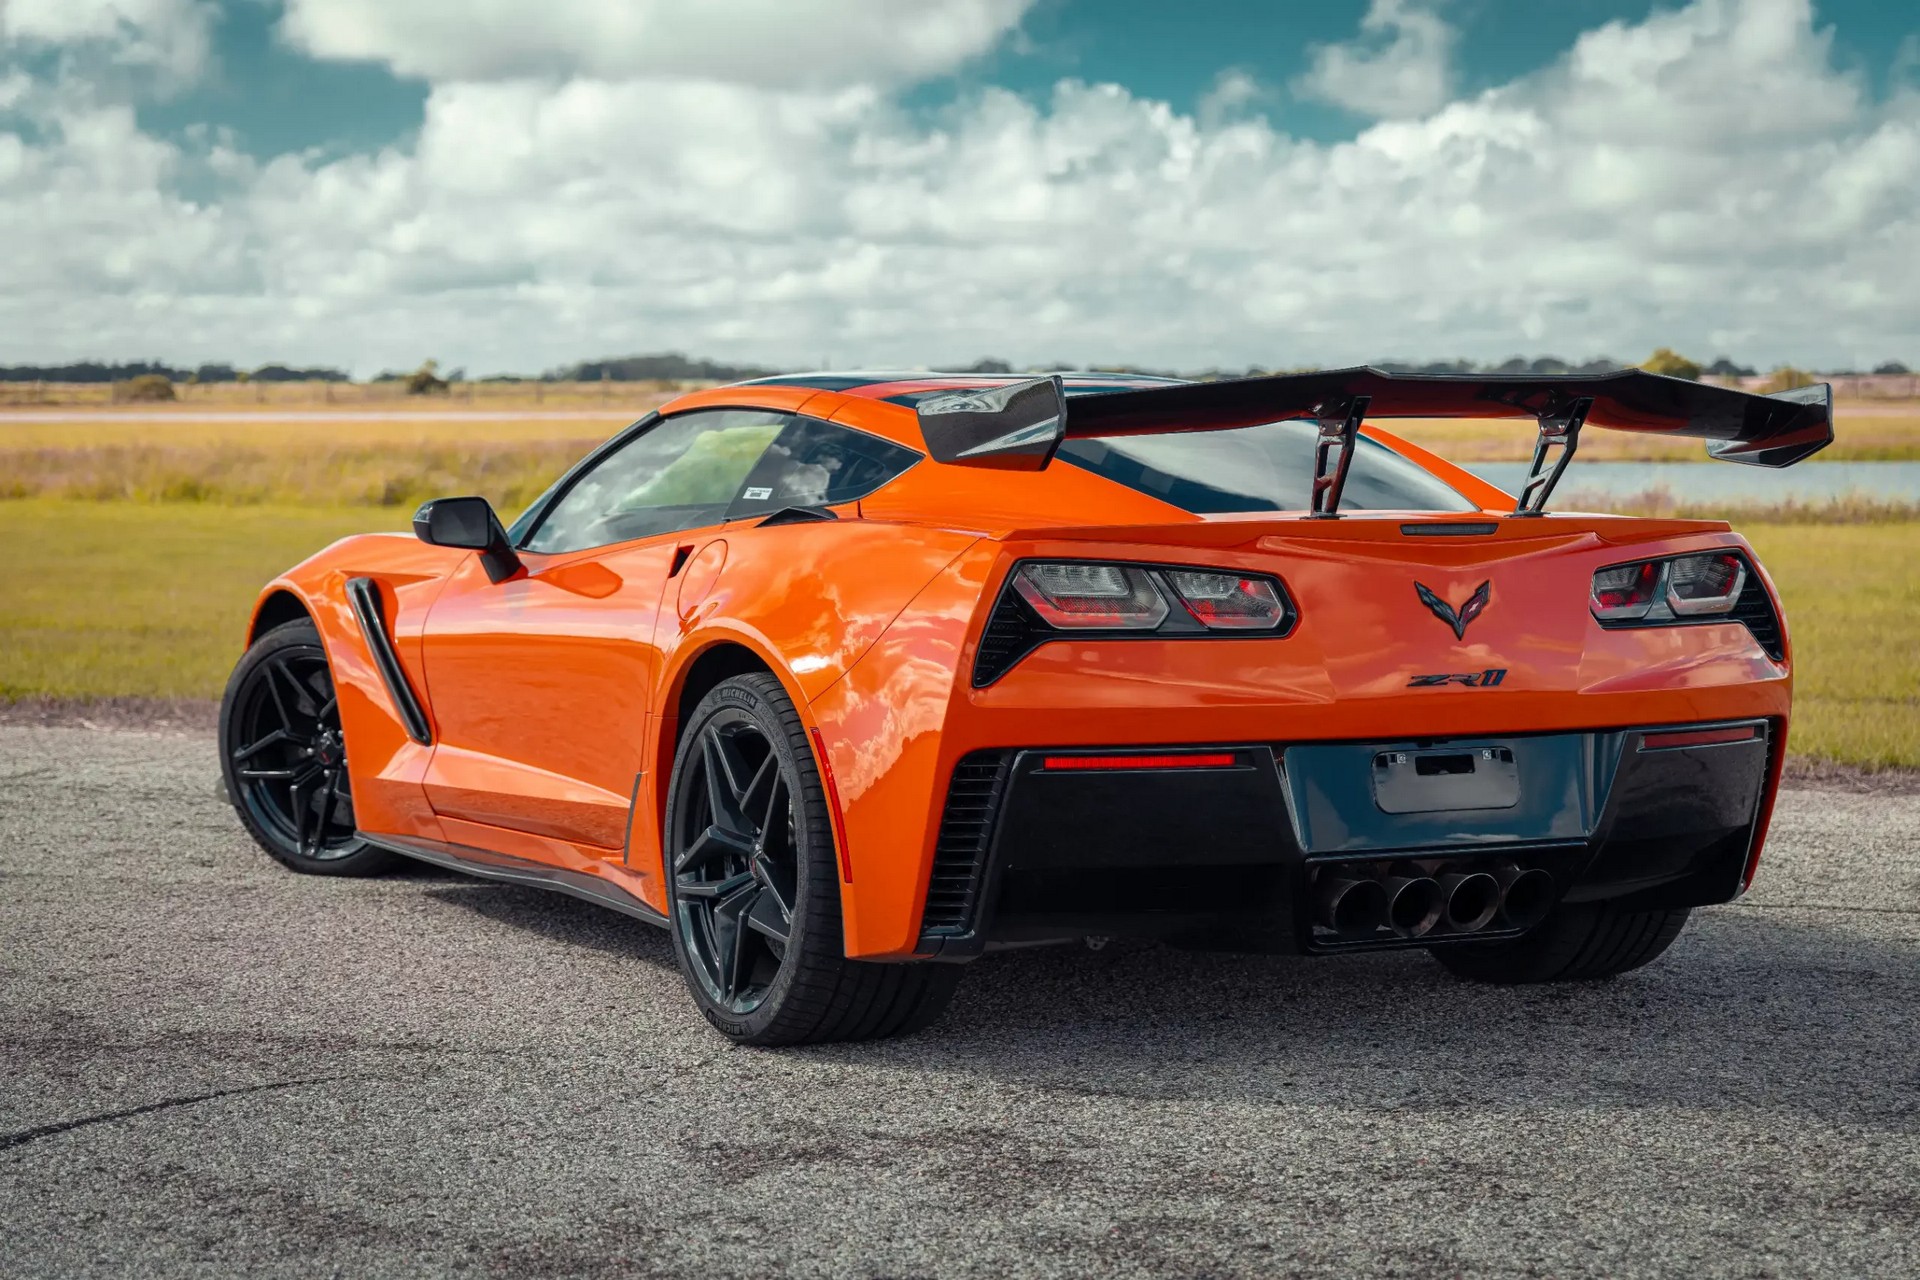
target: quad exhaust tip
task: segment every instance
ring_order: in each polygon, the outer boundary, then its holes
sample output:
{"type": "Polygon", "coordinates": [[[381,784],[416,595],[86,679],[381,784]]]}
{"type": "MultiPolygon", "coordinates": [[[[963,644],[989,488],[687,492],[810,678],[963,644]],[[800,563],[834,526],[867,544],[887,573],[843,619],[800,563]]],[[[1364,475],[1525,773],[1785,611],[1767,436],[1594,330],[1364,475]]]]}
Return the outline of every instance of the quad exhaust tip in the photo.
{"type": "Polygon", "coordinates": [[[1444,907],[1444,899],[1440,883],[1430,877],[1389,876],[1384,882],[1388,903],[1388,925],[1399,937],[1416,938],[1426,935],[1440,920],[1444,907]]]}
{"type": "Polygon", "coordinates": [[[1484,872],[1452,873],[1440,876],[1439,883],[1445,902],[1443,917],[1448,928],[1454,932],[1468,933],[1480,930],[1493,920],[1499,909],[1501,901],[1501,886],[1494,876],[1484,872]]]}
{"type": "Polygon", "coordinates": [[[1407,940],[1468,935],[1493,927],[1503,931],[1525,931],[1540,923],[1553,907],[1555,882],[1547,870],[1504,864],[1481,870],[1463,870],[1426,876],[1417,862],[1348,867],[1348,874],[1324,874],[1314,884],[1314,924],[1347,940],[1364,940],[1386,932],[1407,940]]]}
{"type": "Polygon", "coordinates": [[[1525,869],[1507,865],[1495,871],[1494,878],[1500,883],[1499,914],[1506,927],[1525,930],[1539,924],[1551,910],[1553,895],[1553,879],[1546,871],[1537,868],[1525,869]]]}
{"type": "Polygon", "coordinates": [[[1386,889],[1378,880],[1337,877],[1323,877],[1318,885],[1317,918],[1323,926],[1342,934],[1364,934],[1376,932],[1387,921],[1388,899],[1386,889]]]}

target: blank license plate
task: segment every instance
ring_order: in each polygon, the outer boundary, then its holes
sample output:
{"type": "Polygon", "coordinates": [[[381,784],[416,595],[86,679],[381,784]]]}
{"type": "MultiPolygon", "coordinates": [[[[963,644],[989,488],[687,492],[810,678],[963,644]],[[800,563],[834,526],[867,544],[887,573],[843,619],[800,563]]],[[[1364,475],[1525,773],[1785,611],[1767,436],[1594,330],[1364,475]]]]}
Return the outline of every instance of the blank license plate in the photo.
{"type": "Polygon", "coordinates": [[[1376,752],[1372,764],[1372,784],[1377,807],[1388,814],[1512,808],[1519,800],[1518,769],[1511,749],[1503,747],[1470,747],[1376,752]]]}

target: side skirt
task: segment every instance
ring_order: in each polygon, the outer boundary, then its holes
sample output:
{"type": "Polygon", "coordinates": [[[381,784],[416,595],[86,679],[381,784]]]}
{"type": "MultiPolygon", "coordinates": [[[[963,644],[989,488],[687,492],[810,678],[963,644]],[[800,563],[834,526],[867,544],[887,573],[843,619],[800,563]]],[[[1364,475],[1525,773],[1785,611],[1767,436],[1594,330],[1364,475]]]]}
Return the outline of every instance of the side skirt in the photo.
{"type": "Polygon", "coordinates": [[[596,876],[540,864],[488,850],[406,836],[358,834],[359,838],[374,846],[446,869],[482,878],[560,892],[661,927],[667,927],[668,919],[648,904],[623,889],[596,876]]]}

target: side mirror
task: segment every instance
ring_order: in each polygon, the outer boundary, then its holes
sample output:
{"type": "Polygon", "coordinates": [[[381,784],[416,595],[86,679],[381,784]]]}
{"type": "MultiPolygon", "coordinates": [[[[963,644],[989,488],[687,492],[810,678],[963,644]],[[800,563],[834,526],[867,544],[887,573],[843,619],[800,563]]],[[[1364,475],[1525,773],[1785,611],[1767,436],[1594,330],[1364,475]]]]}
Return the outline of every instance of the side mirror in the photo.
{"type": "Polygon", "coordinates": [[[512,548],[504,528],[486,499],[475,496],[433,499],[420,507],[413,518],[413,530],[420,540],[431,545],[478,551],[490,581],[498,584],[521,570],[521,561],[512,548]]]}

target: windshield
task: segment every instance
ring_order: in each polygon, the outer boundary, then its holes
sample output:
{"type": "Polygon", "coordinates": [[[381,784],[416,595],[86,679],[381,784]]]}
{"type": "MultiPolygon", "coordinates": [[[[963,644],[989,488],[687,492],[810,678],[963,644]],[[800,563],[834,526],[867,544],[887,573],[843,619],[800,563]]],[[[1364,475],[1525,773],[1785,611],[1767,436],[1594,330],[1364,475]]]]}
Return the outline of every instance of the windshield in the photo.
{"type": "MultiPolygon", "coordinates": [[[[1306,420],[1291,420],[1235,429],[1072,440],[1062,443],[1056,457],[1193,513],[1206,514],[1308,509],[1310,502],[1317,425],[1306,420]]],[[[1379,443],[1359,437],[1339,509],[1469,512],[1477,508],[1444,482],[1379,443]]]]}

